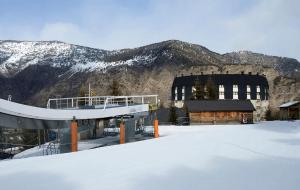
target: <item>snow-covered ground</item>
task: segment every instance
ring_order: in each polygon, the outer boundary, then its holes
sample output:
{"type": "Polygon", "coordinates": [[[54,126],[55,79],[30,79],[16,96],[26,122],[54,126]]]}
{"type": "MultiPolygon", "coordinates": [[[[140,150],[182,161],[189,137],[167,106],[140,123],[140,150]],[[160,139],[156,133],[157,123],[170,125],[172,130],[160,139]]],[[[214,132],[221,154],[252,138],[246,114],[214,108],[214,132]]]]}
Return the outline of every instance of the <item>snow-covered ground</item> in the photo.
{"type": "Polygon", "coordinates": [[[171,190],[195,189],[252,190],[298,190],[300,186],[300,121],[292,122],[277,121],[273,122],[264,122],[252,125],[182,126],[160,126],[160,138],[119,145],[109,146],[75,153],[20,159],[0,162],[0,189],[28,189],[32,190],[61,189],[80,189],[92,190],[107,189],[118,190],[141,189],[152,190],[156,189],[171,190]]]}
{"type": "MultiPolygon", "coordinates": [[[[83,140],[78,142],[78,150],[81,151],[109,145],[116,144],[119,140],[119,136],[108,136],[108,137],[96,139],[87,140],[83,140]]],[[[49,145],[49,143],[47,143],[40,146],[37,146],[26,150],[17,154],[12,158],[17,159],[19,159],[32,157],[39,156],[43,156],[47,154],[47,150],[46,150],[49,145]]],[[[57,143],[56,145],[55,143],[54,148],[57,148],[57,150],[53,151],[52,154],[58,154],[59,152],[57,143]]],[[[51,151],[50,149],[49,152],[51,151]]]]}

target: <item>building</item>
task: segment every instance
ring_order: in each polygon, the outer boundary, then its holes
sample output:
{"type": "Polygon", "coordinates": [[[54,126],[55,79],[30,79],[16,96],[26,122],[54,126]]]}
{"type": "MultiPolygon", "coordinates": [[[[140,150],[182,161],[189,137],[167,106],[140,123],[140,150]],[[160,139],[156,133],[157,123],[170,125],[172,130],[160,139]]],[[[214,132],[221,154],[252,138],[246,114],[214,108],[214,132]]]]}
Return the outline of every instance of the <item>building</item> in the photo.
{"type": "Polygon", "coordinates": [[[252,75],[252,73],[244,74],[243,72],[240,74],[226,74],[196,75],[184,76],[176,77],[173,82],[172,88],[172,92],[171,96],[174,103],[176,107],[182,107],[185,101],[194,99],[195,91],[196,91],[195,84],[196,81],[199,81],[201,87],[204,93],[204,99],[208,99],[207,95],[207,87],[208,81],[212,81],[217,96],[216,99],[221,100],[250,100],[254,106],[256,111],[254,113],[254,120],[257,121],[264,119],[266,111],[268,110],[269,102],[269,87],[268,82],[265,76],[256,74],[257,75],[252,75]]]}
{"type": "Polygon", "coordinates": [[[192,100],[190,101],[186,101],[185,103],[187,107],[189,114],[190,122],[191,124],[196,123],[211,123],[215,124],[220,123],[253,123],[253,112],[256,110],[250,100],[192,100]]]}
{"type": "Polygon", "coordinates": [[[280,118],[283,120],[300,119],[300,101],[290,101],[292,102],[288,102],[283,104],[279,106],[280,110],[280,118]]]}

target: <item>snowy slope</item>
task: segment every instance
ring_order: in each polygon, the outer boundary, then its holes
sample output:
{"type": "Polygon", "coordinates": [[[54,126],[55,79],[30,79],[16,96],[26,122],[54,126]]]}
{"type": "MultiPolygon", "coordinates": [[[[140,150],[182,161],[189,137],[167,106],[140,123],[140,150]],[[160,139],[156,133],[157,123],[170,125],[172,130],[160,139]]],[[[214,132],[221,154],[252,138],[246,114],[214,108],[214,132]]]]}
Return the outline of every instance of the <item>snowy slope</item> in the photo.
{"type": "Polygon", "coordinates": [[[56,41],[0,41],[0,74],[9,77],[14,76],[31,65],[48,65],[59,68],[62,67],[68,67],[72,73],[87,71],[87,72],[98,71],[104,71],[110,68],[126,65],[131,66],[134,64],[147,64],[155,60],[155,57],[151,55],[135,55],[124,59],[110,60],[106,61],[105,57],[116,56],[125,52],[125,50],[113,51],[109,51],[80,46],[56,41]]]}
{"type": "Polygon", "coordinates": [[[278,122],[268,122],[252,125],[202,126],[189,126],[185,127],[165,126],[160,127],[161,138],[107,147],[67,154],[31,158],[0,162],[0,179],[1,189],[29,189],[33,190],[48,189],[84,189],[88,190],[109,189],[115,190],[144,189],[148,190],[159,189],[167,190],[186,189],[201,189],[260,190],[280,190],[284,189],[293,190],[299,189],[300,183],[300,121],[294,122],[278,122]]]}

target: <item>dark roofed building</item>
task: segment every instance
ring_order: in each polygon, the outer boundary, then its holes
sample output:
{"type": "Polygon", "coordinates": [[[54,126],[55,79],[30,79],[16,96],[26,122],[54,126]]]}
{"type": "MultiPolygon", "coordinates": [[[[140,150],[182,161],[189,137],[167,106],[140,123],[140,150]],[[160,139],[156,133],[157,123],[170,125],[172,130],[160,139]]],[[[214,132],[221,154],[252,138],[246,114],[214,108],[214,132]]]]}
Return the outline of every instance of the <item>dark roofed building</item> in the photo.
{"type": "Polygon", "coordinates": [[[255,109],[254,113],[252,114],[254,117],[254,121],[264,120],[266,112],[269,106],[269,88],[268,81],[265,75],[260,75],[258,74],[252,75],[252,73],[244,74],[242,71],[241,74],[207,74],[183,76],[175,77],[172,87],[171,94],[171,99],[176,107],[182,108],[186,101],[195,100],[195,99],[200,100],[250,100],[253,105],[255,109]]]}
{"type": "Polygon", "coordinates": [[[250,100],[195,100],[191,101],[185,101],[189,113],[190,123],[229,123],[233,122],[238,123],[236,122],[247,123],[253,123],[253,112],[255,109],[253,105],[250,100]]]}
{"type": "Polygon", "coordinates": [[[216,87],[218,99],[231,99],[248,100],[246,99],[253,100],[268,100],[269,95],[268,92],[269,87],[268,82],[265,76],[260,75],[244,74],[213,74],[209,75],[196,75],[184,76],[176,77],[173,82],[172,89],[172,101],[178,101],[191,100],[193,97],[193,88],[195,85],[195,81],[199,79],[201,86],[205,86],[209,79],[213,81],[216,87]]]}

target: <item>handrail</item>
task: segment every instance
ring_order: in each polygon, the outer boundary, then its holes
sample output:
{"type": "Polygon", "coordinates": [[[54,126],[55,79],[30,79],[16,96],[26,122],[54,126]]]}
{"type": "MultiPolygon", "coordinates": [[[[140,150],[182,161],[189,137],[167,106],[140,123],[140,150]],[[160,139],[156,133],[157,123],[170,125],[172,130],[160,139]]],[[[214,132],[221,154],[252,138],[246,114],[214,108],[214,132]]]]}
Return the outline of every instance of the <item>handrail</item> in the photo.
{"type": "Polygon", "coordinates": [[[116,105],[114,106],[119,105],[117,106],[123,105],[127,107],[130,105],[135,104],[153,104],[158,105],[158,95],[133,95],[129,96],[104,96],[78,97],[58,98],[54,98],[48,99],[47,104],[47,108],[49,109],[53,109],[52,106],[51,108],[53,101],[55,105],[55,109],[74,109],[79,108],[81,104],[85,106],[102,105],[104,109],[108,109],[107,108],[111,103],[111,106],[116,105]],[[148,102],[144,100],[148,98],[148,102]]]}

